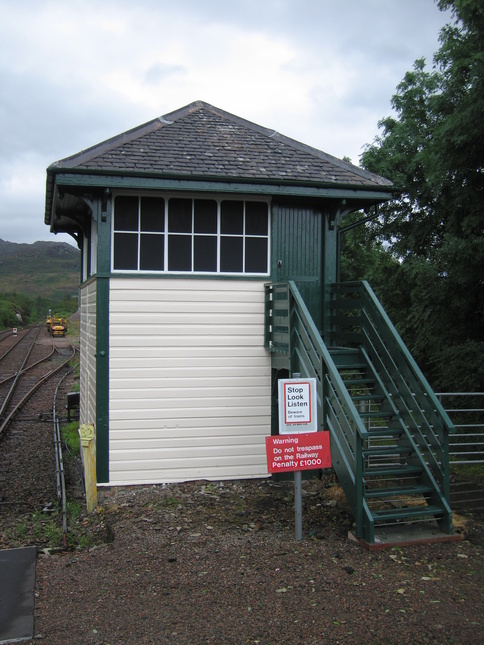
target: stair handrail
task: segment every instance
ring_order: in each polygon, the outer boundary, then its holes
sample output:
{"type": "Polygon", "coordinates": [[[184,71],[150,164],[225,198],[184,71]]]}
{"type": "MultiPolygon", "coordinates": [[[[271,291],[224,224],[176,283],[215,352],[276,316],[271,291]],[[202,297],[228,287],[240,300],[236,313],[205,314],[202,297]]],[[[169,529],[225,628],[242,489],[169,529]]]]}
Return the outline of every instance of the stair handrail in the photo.
{"type": "Polygon", "coordinates": [[[363,517],[363,462],[362,445],[369,434],[362,420],[324,341],[296,285],[293,281],[278,283],[270,283],[266,285],[266,349],[273,352],[290,354],[291,371],[299,371],[304,378],[316,378],[318,386],[318,411],[319,425],[330,431],[333,466],[344,489],[349,502],[353,507],[358,535],[362,535],[363,523],[369,519],[363,517]],[[277,306],[270,298],[275,293],[279,295],[286,293],[286,297],[278,299],[277,306]],[[272,329],[271,319],[280,318],[285,321],[283,331],[279,320],[272,329]],[[282,302],[287,302],[287,311],[282,311],[283,307],[282,302]],[[351,486],[345,487],[345,480],[351,480],[351,486]],[[276,342],[271,341],[277,335],[276,342]]]}
{"type": "MultiPolygon", "coordinates": [[[[320,354],[322,363],[326,368],[325,372],[336,387],[337,392],[342,398],[346,409],[353,414],[349,415],[354,418],[355,428],[361,438],[366,438],[368,433],[354,404],[325,343],[322,338],[294,281],[271,283],[266,284],[266,289],[272,290],[277,289],[285,289],[293,298],[296,305],[294,312],[299,318],[305,329],[312,344],[320,354]]],[[[312,368],[313,362],[309,360],[304,366],[303,375],[307,378],[316,378],[319,386],[322,386],[321,374],[312,368]]],[[[290,338],[294,335],[290,325],[293,317],[289,311],[287,317],[288,324],[287,333],[288,339],[285,344],[288,353],[291,345],[290,338]]],[[[280,346],[272,346],[270,338],[270,333],[266,331],[266,347],[270,351],[285,352],[280,346]]],[[[318,395],[318,404],[322,408],[317,411],[323,413],[319,418],[324,419],[324,400],[318,395]]],[[[307,351],[306,345],[300,343],[299,350],[307,351]]],[[[266,320],[266,330],[269,328],[270,322],[266,320]]]]}
{"type": "MultiPolygon", "coordinates": [[[[455,432],[455,427],[388,316],[367,281],[334,284],[333,289],[340,294],[357,292],[359,313],[357,317],[348,317],[348,324],[353,326],[353,332],[346,335],[372,350],[375,360],[380,361],[386,370],[390,369],[387,376],[392,384],[394,401],[400,398],[406,420],[411,426],[410,431],[414,433],[416,441],[425,454],[430,468],[439,482],[444,495],[448,500],[449,490],[449,434],[455,432]],[[360,327],[360,332],[354,331],[360,327]]],[[[352,310],[356,305],[355,300],[350,299],[347,309],[352,310]]],[[[339,335],[336,330],[334,340],[339,335]]]]}
{"type": "Polygon", "coordinates": [[[400,353],[404,358],[429,400],[441,418],[448,434],[455,433],[455,427],[440,401],[433,390],[410,352],[403,341],[400,335],[391,321],[368,282],[363,279],[362,284],[363,289],[371,301],[378,314],[385,323],[392,335],[395,343],[398,347],[400,353]]]}

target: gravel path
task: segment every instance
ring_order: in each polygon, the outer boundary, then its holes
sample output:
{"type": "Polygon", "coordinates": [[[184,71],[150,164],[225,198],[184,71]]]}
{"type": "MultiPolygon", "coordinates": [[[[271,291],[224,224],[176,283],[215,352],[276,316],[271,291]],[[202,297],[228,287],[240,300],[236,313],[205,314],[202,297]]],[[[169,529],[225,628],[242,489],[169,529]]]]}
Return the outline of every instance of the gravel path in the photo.
{"type": "Polygon", "coordinates": [[[104,535],[104,543],[89,550],[38,556],[35,623],[37,635],[45,644],[100,643],[112,645],[162,643],[187,644],[218,643],[302,644],[345,643],[484,643],[484,576],[479,529],[471,541],[368,552],[346,538],[351,523],[336,487],[318,481],[304,485],[304,540],[294,540],[292,485],[261,481],[213,483],[201,482],[153,487],[136,491],[124,491],[106,499],[96,515],[97,530],[104,535]]]}

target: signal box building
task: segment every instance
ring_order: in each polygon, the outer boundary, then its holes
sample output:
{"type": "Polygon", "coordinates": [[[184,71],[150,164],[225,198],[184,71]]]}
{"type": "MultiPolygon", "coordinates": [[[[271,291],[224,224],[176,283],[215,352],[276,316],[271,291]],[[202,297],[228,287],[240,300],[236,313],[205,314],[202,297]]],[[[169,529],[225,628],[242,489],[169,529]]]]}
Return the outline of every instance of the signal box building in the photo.
{"type": "MultiPolygon", "coordinates": [[[[287,137],[202,102],[196,102],[51,165],[47,170],[45,222],[53,232],[71,233],[81,250],[80,423],[95,425],[97,485],[117,486],[205,479],[220,480],[267,476],[265,437],[277,431],[277,378],[297,371],[309,377],[319,362],[327,372],[326,345],[341,346],[340,339],[332,336],[335,321],[332,289],[338,282],[338,233],[343,216],[352,211],[367,210],[392,197],[392,185],[389,181],[287,137]],[[275,305],[280,297],[273,285],[291,285],[306,321],[303,332],[300,322],[281,344],[279,331],[294,318],[295,308],[279,321],[275,305]]],[[[328,393],[329,378],[320,373],[321,427],[331,428],[333,461],[344,486],[360,489],[357,461],[361,456],[344,427],[339,438],[334,401],[341,395],[328,393]]],[[[354,503],[361,533],[372,539],[372,520],[360,495],[354,503]]],[[[347,425],[364,429],[359,420],[347,425]]],[[[340,409],[354,409],[351,402],[340,409]]]]}
{"type": "Polygon", "coordinates": [[[53,232],[69,232],[82,250],[80,421],[95,424],[98,483],[111,485],[267,476],[264,437],[271,434],[271,355],[264,347],[264,283],[293,277],[306,297],[317,325],[322,326],[324,283],[336,278],[336,226],[343,212],[372,205],[390,197],[389,182],[307,146],[204,103],[196,102],[49,166],[47,173],[46,222],[53,232]]]}

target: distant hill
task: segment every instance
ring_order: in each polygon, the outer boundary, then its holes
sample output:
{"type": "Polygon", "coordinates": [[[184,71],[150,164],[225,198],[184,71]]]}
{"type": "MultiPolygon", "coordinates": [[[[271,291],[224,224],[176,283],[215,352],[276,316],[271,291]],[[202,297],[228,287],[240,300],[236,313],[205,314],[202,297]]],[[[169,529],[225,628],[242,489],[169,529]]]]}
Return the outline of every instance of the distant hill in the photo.
{"type": "Polygon", "coordinates": [[[21,293],[34,298],[38,296],[59,300],[66,296],[76,296],[78,291],[80,267],[80,253],[78,249],[64,242],[55,242],[39,241],[32,244],[21,244],[0,240],[0,293],[21,293]]]}

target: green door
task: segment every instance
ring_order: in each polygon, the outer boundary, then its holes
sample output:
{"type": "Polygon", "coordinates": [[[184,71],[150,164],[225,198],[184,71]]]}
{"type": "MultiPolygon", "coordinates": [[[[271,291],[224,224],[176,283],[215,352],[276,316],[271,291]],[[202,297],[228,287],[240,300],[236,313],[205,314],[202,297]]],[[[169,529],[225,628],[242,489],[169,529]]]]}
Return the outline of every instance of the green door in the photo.
{"type": "Polygon", "coordinates": [[[320,210],[310,207],[304,208],[277,204],[273,204],[272,211],[272,278],[274,282],[291,280],[295,282],[318,329],[322,329],[323,285],[323,218],[320,210]]]}

